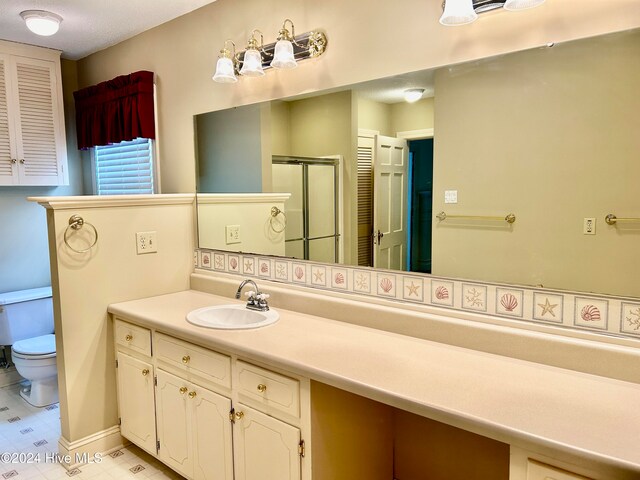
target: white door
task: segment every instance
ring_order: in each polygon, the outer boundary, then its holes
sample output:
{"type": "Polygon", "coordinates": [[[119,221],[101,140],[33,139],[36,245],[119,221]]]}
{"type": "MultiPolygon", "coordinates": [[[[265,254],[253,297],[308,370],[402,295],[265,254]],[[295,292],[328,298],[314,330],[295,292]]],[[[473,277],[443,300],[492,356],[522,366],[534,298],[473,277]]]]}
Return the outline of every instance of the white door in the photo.
{"type": "Polygon", "coordinates": [[[9,68],[10,62],[8,55],[0,54],[0,185],[10,185],[18,183],[18,170],[15,131],[14,123],[15,113],[12,109],[11,98],[11,77],[9,68]]]}
{"type": "Polygon", "coordinates": [[[194,457],[194,470],[193,479],[198,480],[233,480],[232,426],[229,417],[231,406],[231,400],[201,387],[192,385],[190,390],[193,412],[192,416],[194,457]]]}
{"type": "Polygon", "coordinates": [[[189,394],[191,385],[184,380],[158,369],[157,376],[156,405],[158,436],[160,447],[158,454],[159,459],[184,476],[193,478],[192,431],[192,418],[189,394]]]}
{"type": "Polygon", "coordinates": [[[374,177],[374,199],[373,203],[374,215],[373,221],[374,225],[373,237],[374,243],[374,267],[398,270],[406,270],[407,233],[408,215],[407,209],[408,187],[408,146],[406,140],[376,135],[375,140],[374,177]]]}
{"type": "Polygon", "coordinates": [[[239,404],[236,408],[236,412],[242,412],[242,418],[236,420],[233,427],[234,435],[235,480],[300,480],[301,474],[301,465],[298,447],[300,440],[300,430],[290,425],[252,409],[244,405],[239,404]]]}
{"type": "Polygon", "coordinates": [[[121,419],[121,434],[133,443],[155,455],[156,451],[156,439],[154,395],[153,367],[148,363],[139,360],[118,351],[117,356],[118,363],[117,378],[119,414],[121,419]]]}

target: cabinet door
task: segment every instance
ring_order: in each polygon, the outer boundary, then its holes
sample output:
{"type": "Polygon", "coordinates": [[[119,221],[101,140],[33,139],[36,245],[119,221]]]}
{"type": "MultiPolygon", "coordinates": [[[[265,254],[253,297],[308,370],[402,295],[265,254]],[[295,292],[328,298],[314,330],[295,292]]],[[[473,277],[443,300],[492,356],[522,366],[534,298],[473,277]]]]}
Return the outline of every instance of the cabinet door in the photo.
{"type": "Polygon", "coordinates": [[[156,438],[154,398],[153,368],[151,364],[141,361],[118,351],[117,356],[118,363],[117,380],[119,409],[121,420],[121,434],[135,444],[153,454],[156,454],[156,438]]]}
{"type": "Polygon", "coordinates": [[[61,185],[66,183],[62,161],[65,155],[64,138],[58,91],[55,62],[14,56],[14,70],[12,80],[16,109],[16,126],[19,181],[21,185],[61,185]]]}
{"type": "Polygon", "coordinates": [[[301,475],[301,467],[298,447],[300,440],[300,430],[283,422],[252,409],[240,403],[236,408],[236,412],[242,412],[242,418],[236,420],[233,429],[234,439],[235,480],[299,480],[301,475]]]}
{"type": "Polygon", "coordinates": [[[189,395],[191,385],[187,382],[162,370],[157,370],[156,411],[158,433],[158,439],[160,443],[160,448],[158,453],[159,459],[181,474],[193,479],[192,428],[192,413],[189,395]]]}
{"type": "Polygon", "coordinates": [[[198,480],[233,480],[232,428],[229,413],[231,409],[231,400],[198,386],[191,385],[189,393],[193,396],[190,400],[192,411],[193,439],[194,472],[193,479],[198,480]]]}
{"type": "Polygon", "coordinates": [[[10,103],[10,90],[9,56],[4,54],[0,54],[0,185],[10,185],[18,183],[17,164],[17,156],[15,148],[15,128],[13,124],[13,112],[10,103]]]}

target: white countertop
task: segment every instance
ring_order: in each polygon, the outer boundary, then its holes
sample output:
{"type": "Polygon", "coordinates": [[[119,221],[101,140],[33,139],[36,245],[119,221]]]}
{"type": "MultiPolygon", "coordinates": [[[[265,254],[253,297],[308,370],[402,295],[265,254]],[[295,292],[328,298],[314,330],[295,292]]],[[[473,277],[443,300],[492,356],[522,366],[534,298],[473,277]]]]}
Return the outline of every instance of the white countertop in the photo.
{"type": "Polygon", "coordinates": [[[531,442],[622,468],[640,471],[640,385],[438,343],[280,309],[280,320],[273,325],[251,330],[214,330],[191,325],[184,318],[189,311],[209,305],[239,303],[228,298],[192,290],[110,305],[108,312],[202,345],[279,367],[340,388],[440,421],[509,443],[531,442]]]}

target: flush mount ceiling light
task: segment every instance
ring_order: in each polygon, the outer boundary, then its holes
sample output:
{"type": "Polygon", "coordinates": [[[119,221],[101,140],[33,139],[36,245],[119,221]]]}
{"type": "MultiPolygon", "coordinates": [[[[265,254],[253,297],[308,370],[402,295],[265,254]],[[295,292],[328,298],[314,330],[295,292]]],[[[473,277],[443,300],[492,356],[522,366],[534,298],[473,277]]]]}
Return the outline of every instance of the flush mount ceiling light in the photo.
{"type": "Polygon", "coordinates": [[[420,88],[416,88],[414,89],[408,89],[404,91],[404,98],[408,103],[412,103],[416,102],[421,99],[425,90],[425,89],[420,88]]]}
{"type": "Polygon", "coordinates": [[[62,20],[62,17],[53,13],[41,10],[29,10],[19,13],[25,22],[28,29],[37,35],[46,36],[50,36],[56,33],[62,20]]]}
{"type": "Polygon", "coordinates": [[[237,53],[235,51],[235,44],[230,40],[226,40],[218,58],[215,72],[211,79],[220,83],[233,83],[237,81],[237,75],[248,76],[263,76],[265,70],[270,68],[283,69],[295,68],[299,61],[306,59],[320,56],[326,50],[327,40],[325,33],[312,31],[296,36],[294,24],[291,20],[286,19],[277,37],[277,42],[265,45],[263,34],[258,30],[253,30],[245,51],[237,53]],[[227,47],[229,43],[233,46],[232,50],[227,47]],[[290,25],[291,31],[286,27],[288,22],[290,25]],[[259,43],[256,35],[260,36],[259,43]]]}
{"type": "Polygon", "coordinates": [[[478,18],[478,14],[501,8],[511,11],[517,11],[532,8],[541,5],[546,0],[446,0],[443,4],[443,14],[440,19],[440,23],[446,26],[457,26],[467,24],[474,21],[478,18]]]}

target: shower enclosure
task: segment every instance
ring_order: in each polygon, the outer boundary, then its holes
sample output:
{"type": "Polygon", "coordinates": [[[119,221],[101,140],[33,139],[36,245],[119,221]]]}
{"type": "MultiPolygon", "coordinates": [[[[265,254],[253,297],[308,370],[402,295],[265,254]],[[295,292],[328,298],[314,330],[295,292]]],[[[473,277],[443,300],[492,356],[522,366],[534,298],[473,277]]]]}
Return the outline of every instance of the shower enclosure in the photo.
{"type": "Polygon", "coordinates": [[[320,158],[289,156],[272,156],[273,192],[291,192],[291,197],[285,203],[286,222],[285,239],[285,255],[289,257],[324,262],[338,262],[340,258],[339,203],[339,176],[340,162],[338,157],[320,158]]]}

